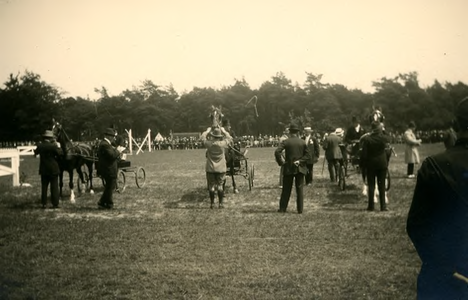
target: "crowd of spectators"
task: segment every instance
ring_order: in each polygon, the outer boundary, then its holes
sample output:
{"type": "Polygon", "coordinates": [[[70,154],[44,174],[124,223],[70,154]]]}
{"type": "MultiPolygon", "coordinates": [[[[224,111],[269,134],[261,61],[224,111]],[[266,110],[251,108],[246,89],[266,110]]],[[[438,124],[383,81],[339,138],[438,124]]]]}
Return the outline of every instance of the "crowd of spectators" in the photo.
{"type": "MultiPolygon", "coordinates": [[[[203,144],[198,137],[177,137],[163,136],[161,140],[153,140],[152,143],[153,150],[175,150],[196,149],[203,148],[203,144]]],[[[238,137],[238,141],[240,142],[242,147],[277,147],[279,143],[280,135],[260,135],[256,136],[252,135],[245,135],[238,137]]],[[[422,131],[420,130],[416,132],[416,136],[422,140],[422,143],[436,143],[443,142],[444,135],[446,131],[440,130],[422,131]]],[[[18,146],[33,146],[37,143],[33,141],[2,141],[0,144],[0,148],[15,148],[18,146]]],[[[403,144],[403,132],[388,132],[392,144],[403,144]]],[[[324,134],[316,132],[315,136],[320,142],[324,134]]],[[[135,138],[135,140],[139,145],[144,140],[141,138],[135,138]]],[[[147,150],[147,144],[142,148],[147,150]]],[[[134,147],[138,147],[135,144],[134,147]]]]}

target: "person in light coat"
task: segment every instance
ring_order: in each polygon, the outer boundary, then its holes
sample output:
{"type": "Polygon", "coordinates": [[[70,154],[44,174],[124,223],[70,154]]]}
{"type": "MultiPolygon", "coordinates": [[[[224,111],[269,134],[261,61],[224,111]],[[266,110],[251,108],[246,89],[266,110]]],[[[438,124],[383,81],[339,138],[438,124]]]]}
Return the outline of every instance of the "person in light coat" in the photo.
{"type": "Polygon", "coordinates": [[[419,155],[418,148],[421,144],[421,139],[417,139],[415,134],[416,124],[412,121],[408,123],[408,128],[404,134],[404,140],[406,145],[405,152],[405,162],[407,165],[407,178],[415,178],[414,171],[414,165],[420,163],[420,159],[419,155]]]}
{"type": "Polygon", "coordinates": [[[227,169],[226,159],[225,155],[232,143],[232,138],[228,132],[222,127],[209,127],[206,131],[202,133],[201,137],[206,149],[206,163],[205,167],[208,191],[209,191],[210,203],[210,208],[213,209],[215,200],[215,191],[218,194],[219,208],[223,208],[224,192],[223,188],[227,169]]]}

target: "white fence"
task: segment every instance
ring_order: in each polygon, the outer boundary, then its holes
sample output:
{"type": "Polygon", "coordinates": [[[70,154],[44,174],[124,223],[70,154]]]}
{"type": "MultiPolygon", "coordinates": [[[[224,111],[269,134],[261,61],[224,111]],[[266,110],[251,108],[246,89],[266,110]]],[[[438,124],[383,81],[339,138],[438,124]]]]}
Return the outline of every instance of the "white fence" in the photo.
{"type": "Polygon", "coordinates": [[[35,146],[17,146],[18,151],[19,149],[19,154],[20,156],[29,155],[34,155],[34,150],[35,150],[37,146],[33,145],[35,146]]]}
{"type": "Polygon", "coordinates": [[[7,176],[12,175],[13,177],[13,186],[20,186],[19,173],[19,167],[20,163],[19,154],[19,150],[16,148],[4,148],[0,149],[0,159],[4,160],[8,158],[11,162],[11,167],[3,166],[5,165],[0,164],[0,176],[7,176]]]}

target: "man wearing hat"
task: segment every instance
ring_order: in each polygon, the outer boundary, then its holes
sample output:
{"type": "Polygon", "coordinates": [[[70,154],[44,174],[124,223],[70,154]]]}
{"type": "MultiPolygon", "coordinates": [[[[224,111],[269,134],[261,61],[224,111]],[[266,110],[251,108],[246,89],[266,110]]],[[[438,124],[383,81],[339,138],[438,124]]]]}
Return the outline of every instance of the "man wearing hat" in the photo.
{"type": "Polygon", "coordinates": [[[318,141],[313,134],[313,132],[310,126],[306,126],[305,128],[304,126],[304,138],[303,138],[309,150],[310,156],[307,162],[306,163],[307,169],[307,173],[305,176],[305,183],[307,186],[311,186],[313,181],[313,168],[314,164],[318,161],[320,153],[320,149],[318,141]]]}
{"type": "Polygon", "coordinates": [[[307,172],[307,168],[306,166],[307,162],[310,158],[310,152],[304,140],[299,137],[299,132],[300,130],[298,125],[294,123],[290,125],[289,130],[290,137],[280,143],[278,147],[275,151],[275,159],[279,166],[284,166],[283,173],[283,183],[278,212],[286,212],[291,194],[293,182],[295,182],[297,211],[300,215],[303,211],[303,194],[304,176],[307,172]],[[284,160],[282,154],[284,150],[284,160]]]}
{"type": "Polygon", "coordinates": [[[107,128],[104,132],[104,137],[99,144],[98,149],[98,163],[97,170],[99,174],[103,180],[105,184],[104,191],[98,203],[98,207],[102,209],[109,209],[113,208],[113,193],[116,187],[116,182],[118,171],[118,161],[120,156],[120,152],[112,145],[114,141],[116,135],[115,131],[111,128],[107,128]]]}
{"type": "Polygon", "coordinates": [[[338,172],[340,164],[343,163],[343,158],[342,151],[340,145],[343,141],[342,139],[344,132],[342,128],[336,128],[334,132],[330,133],[325,139],[323,143],[322,147],[325,151],[325,157],[327,161],[330,178],[331,182],[336,182],[338,176],[338,172]]]}
{"type": "Polygon", "coordinates": [[[202,133],[201,137],[206,149],[206,163],[205,168],[210,201],[210,208],[213,209],[214,205],[215,193],[217,192],[219,204],[219,208],[223,208],[224,193],[223,186],[227,169],[225,155],[229,148],[232,142],[232,138],[228,132],[222,127],[209,127],[206,131],[202,133]]]}
{"type": "Polygon", "coordinates": [[[62,150],[56,141],[52,131],[46,130],[42,136],[43,142],[39,143],[34,151],[35,155],[40,155],[39,173],[41,177],[41,200],[42,208],[46,208],[48,189],[50,183],[51,195],[51,200],[53,208],[58,208],[59,202],[59,176],[60,172],[59,163],[59,156],[63,154],[62,150]]]}
{"type": "Polygon", "coordinates": [[[375,121],[371,125],[372,131],[371,133],[363,137],[361,142],[362,144],[361,163],[363,168],[363,172],[366,172],[367,185],[368,189],[368,204],[367,211],[374,211],[374,199],[376,180],[377,178],[377,184],[379,193],[380,207],[380,211],[387,211],[385,196],[385,180],[387,172],[388,164],[386,149],[389,143],[389,139],[388,136],[383,134],[381,122],[375,121]]]}
{"type": "Polygon", "coordinates": [[[423,162],[418,172],[411,206],[408,214],[407,225],[407,232],[422,262],[421,269],[417,281],[417,289],[418,299],[468,299],[468,154],[468,96],[457,105],[454,123],[454,128],[457,133],[457,140],[454,146],[447,149],[441,153],[427,157],[423,162]]]}
{"type": "Polygon", "coordinates": [[[365,134],[364,130],[360,124],[360,123],[357,117],[353,115],[352,120],[352,125],[346,130],[344,138],[344,141],[346,145],[350,145],[350,149],[349,150],[351,151],[352,155],[356,155],[358,153],[359,149],[359,142],[360,138],[365,134]]]}
{"type": "Polygon", "coordinates": [[[358,143],[363,134],[365,133],[357,117],[353,115],[352,120],[352,125],[346,130],[344,138],[345,143],[348,144],[358,143]]]}
{"type": "Polygon", "coordinates": [[[230,121],[227,119],[223,119],[222,122],[222,126],[224,129],[225,130],[229,133],[232,138],[235,139],[236,137],[236,135],[234,131],[231,126],[230,121]]]}

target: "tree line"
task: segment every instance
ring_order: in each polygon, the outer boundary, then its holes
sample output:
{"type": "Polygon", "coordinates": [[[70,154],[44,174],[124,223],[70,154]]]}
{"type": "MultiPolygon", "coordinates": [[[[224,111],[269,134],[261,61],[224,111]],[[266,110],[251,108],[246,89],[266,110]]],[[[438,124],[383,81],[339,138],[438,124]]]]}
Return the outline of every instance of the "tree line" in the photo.
{"type": "Polygon", "coordinates": [[[52,126],[52,119],[59,121],[73,140],[91,140],[99,137],[104,128],[114,126],[120,133],[130,128],[135,136],[144,136],[148,129],[168,136],[171,132],[201,132],[210,125],[209,117],[211,105],[221,107],[225,118],[229,119],[232,127],[238,135],[279,135],[291,120],[296,120],[320,132],[328,132],[337,127],[349,127],[352,116],[360,117],[362,125],[367,125],[367,117],[370,113],[373,105],[381,107],[386,119],[386,128],[391,131],[402,132],[410,120],[415,121],[421,130],[444,129],[450,126],[456,103],[468,95],[468,86],[461,82],[453,83],[436,81],[429,87],[420,87],[417,72],[401,74],[391,78],[384,77],[372,83],[375,93],[365,93],[358,89],[350,89],[340,84],[325,84],[321,82],[322,75],[307,72],[304,84],[293,83],[280,71],[256,89],[251,89],[245,79],[235,79],[233,84],[218,89],[198,87],[179,95],[172,86],[161,87],[149,80],[143,80],[140,85],[124,90],[116,96],[110,95],[105,87],[95,88],[99,99],[92,100],[87,98],[66,96],[59,88],[42,80],[39,74],[25,70],[24,74],[10,75],[0,90],[0,140],[5,141],[15,141],[32,140],[52,126]]]}

